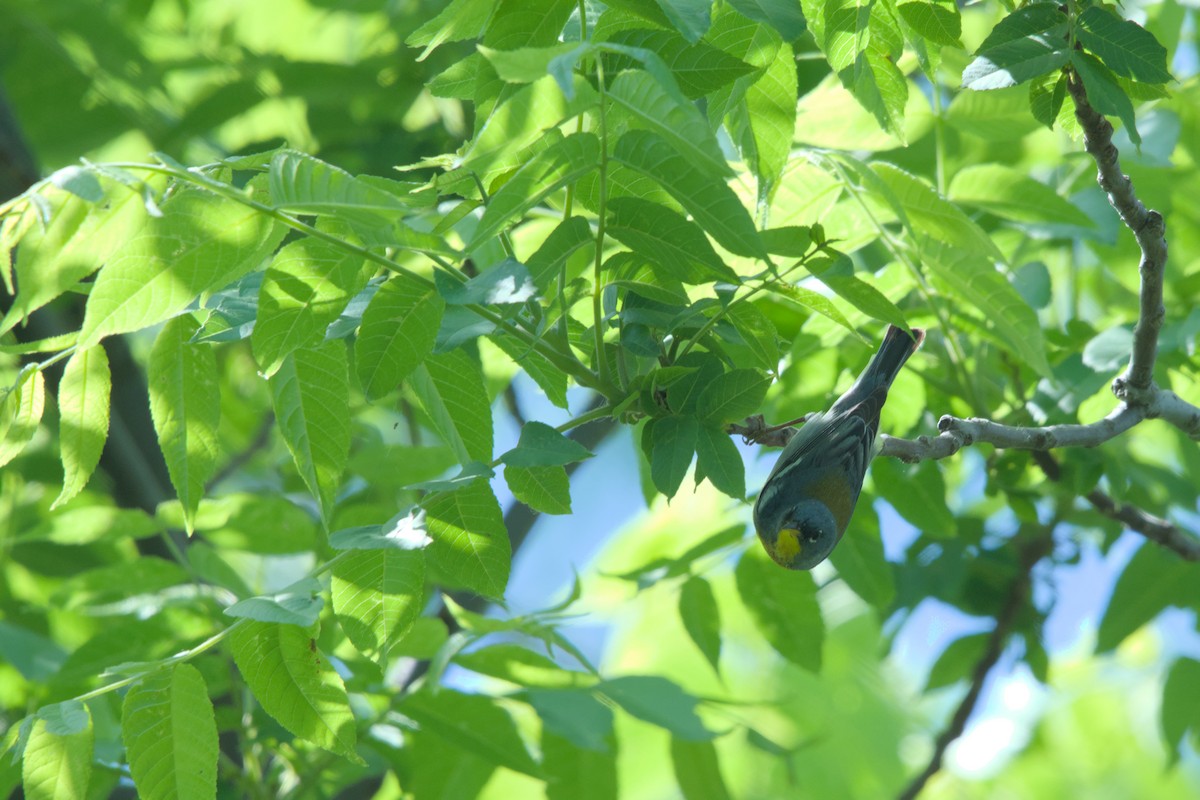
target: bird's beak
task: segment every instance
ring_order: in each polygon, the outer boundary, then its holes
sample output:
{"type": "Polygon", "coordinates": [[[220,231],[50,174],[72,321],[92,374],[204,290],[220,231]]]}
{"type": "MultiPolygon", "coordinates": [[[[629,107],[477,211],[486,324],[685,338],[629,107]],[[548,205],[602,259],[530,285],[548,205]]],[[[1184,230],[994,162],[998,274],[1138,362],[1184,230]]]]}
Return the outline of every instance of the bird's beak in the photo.
{"type": "Polygon", "coordinates": [[[799,530],[792,528],[784,528],[779,531],[775,546],[777,560],[781,563],[787,565],[793,562],[801,553],[803,549],[801,542],[799,530]]]}

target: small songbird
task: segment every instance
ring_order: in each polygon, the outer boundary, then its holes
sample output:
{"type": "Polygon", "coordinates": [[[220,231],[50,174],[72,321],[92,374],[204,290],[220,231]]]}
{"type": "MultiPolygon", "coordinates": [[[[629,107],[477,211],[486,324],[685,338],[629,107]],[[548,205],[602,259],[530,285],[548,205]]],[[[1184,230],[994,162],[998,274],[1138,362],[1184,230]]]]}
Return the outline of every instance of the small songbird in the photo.
{"type": "Polygon", "coordinates": [[[912,329],[912,336],[897,326],[889,326],[881,346],[853,386],[826,412],[815,415],[789,440],[763,487],[754,506],[754,521],[758,536],[768,553],[779,564],[790,569],[810,569],[827,558],[844,535],[861,490],[866,468],[878,450],[875,443],[881,412],[889,389],[901,368],[924,340],[924,330],[912,329]]]}

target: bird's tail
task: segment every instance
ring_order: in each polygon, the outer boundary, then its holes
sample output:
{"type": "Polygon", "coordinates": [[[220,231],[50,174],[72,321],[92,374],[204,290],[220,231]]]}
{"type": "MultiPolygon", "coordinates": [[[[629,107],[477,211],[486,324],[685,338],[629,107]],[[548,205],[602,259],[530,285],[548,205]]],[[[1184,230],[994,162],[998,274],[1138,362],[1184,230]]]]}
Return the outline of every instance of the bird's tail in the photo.
{"type": "Polygon", "coordinates": [[[840,408],[847,408],[855,405],[882,388],[883,392],[879,399],[880,403],[901,369],[909,358],[921,345],[925,337],[924,329],[912,328],[911,335],[903,329],[890,324],[887,332],[875,355],[855,383],[835,404],[830,413],[834,413],[840,408]]]}
{"type": "Polygon", "coordinates": [[[863,374],[863,378],[871,378],[876,385],[890,386],[909,357],[919,349],[925,338],[925,330],[912,327],[912,335],[897,326],[890,325],[877,352],[863,374]]]}

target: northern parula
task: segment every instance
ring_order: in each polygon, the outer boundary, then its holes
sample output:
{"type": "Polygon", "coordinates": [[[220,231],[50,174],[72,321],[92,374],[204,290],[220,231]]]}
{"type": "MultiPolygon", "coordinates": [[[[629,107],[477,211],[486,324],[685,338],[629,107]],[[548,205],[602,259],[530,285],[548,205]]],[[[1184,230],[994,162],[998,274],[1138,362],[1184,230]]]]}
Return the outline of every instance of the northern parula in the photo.
{"type": "Polygon", "coordinates": [[[882,408],[889,389],[901,368],[924,340],[924,331],[912,328],[912,336],[897,326],[890,326],[878,350],[853,386],[826,412],[818,414],[805,423],[784,448],[755,503],[753,515],[757,533],[765,549],[777,563],[790,569],[810,569],[827,558],[844,534],[858,499],[868,464],[878,451],[875,443],[882,408]]]}

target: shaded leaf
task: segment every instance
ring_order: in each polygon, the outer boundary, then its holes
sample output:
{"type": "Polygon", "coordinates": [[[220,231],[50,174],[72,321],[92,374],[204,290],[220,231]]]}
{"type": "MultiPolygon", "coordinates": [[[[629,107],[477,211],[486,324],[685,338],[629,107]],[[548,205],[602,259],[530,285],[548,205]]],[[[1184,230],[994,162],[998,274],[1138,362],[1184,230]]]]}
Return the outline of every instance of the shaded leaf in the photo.
{"type": "Polygon", "coordinates": [[[58,391],[60,433],[59,437],[64,473],[63,487],[58,497],[51,506],[51,511],[75,496],[83,489],[98,463],[108,434],[111,379],[107,354],[102,346],[95,346],[86,350],[75,352],[67,363],[58,391]]]}
{"type": "Polygon", "coordinates": [[[302,479],[320,506],[322,517],[327,522],[331,518],[342,474],[348,458],[350,443],[349,387],[345,343],[335,340],[314,348],[301,348],[286,356],[278,371],[270,380],[274,409],[282,434],[302,479]]]}
{"type": "Polygon", "coordinates": [[[689,636],[699,649],[719,677],[720,673],[719,661],[721,650],[721,627],[719,609],[710,584],[703,577],[693,576],[684,583],[680,591],[679,602],[679,611],[680,617],[689,636]]]}
{"type": "Polygon", "coordinates": [[[772,562],[756,546],[742,555],[735,570],[737,588],[743,602],[767,642],[786,659],[812,672],[818,672],[821,666],[824,624],[816,598],[816,587],[810,572],[785,570],[772,562]]]}
{"type": "Polygon", "coordinates": [[[194,530],[196,513],[205,491],[205,484],[214,473],[221,453],[218,432],[220,417],[220,382],[216,357],[211,345],[190,343],[199,327],[194,318],[189,315],[173,319],[162,328],[152,348],[147,376],[152,418],[171,481],[182,508],[184,524],[189,533],[194,530]]]}

